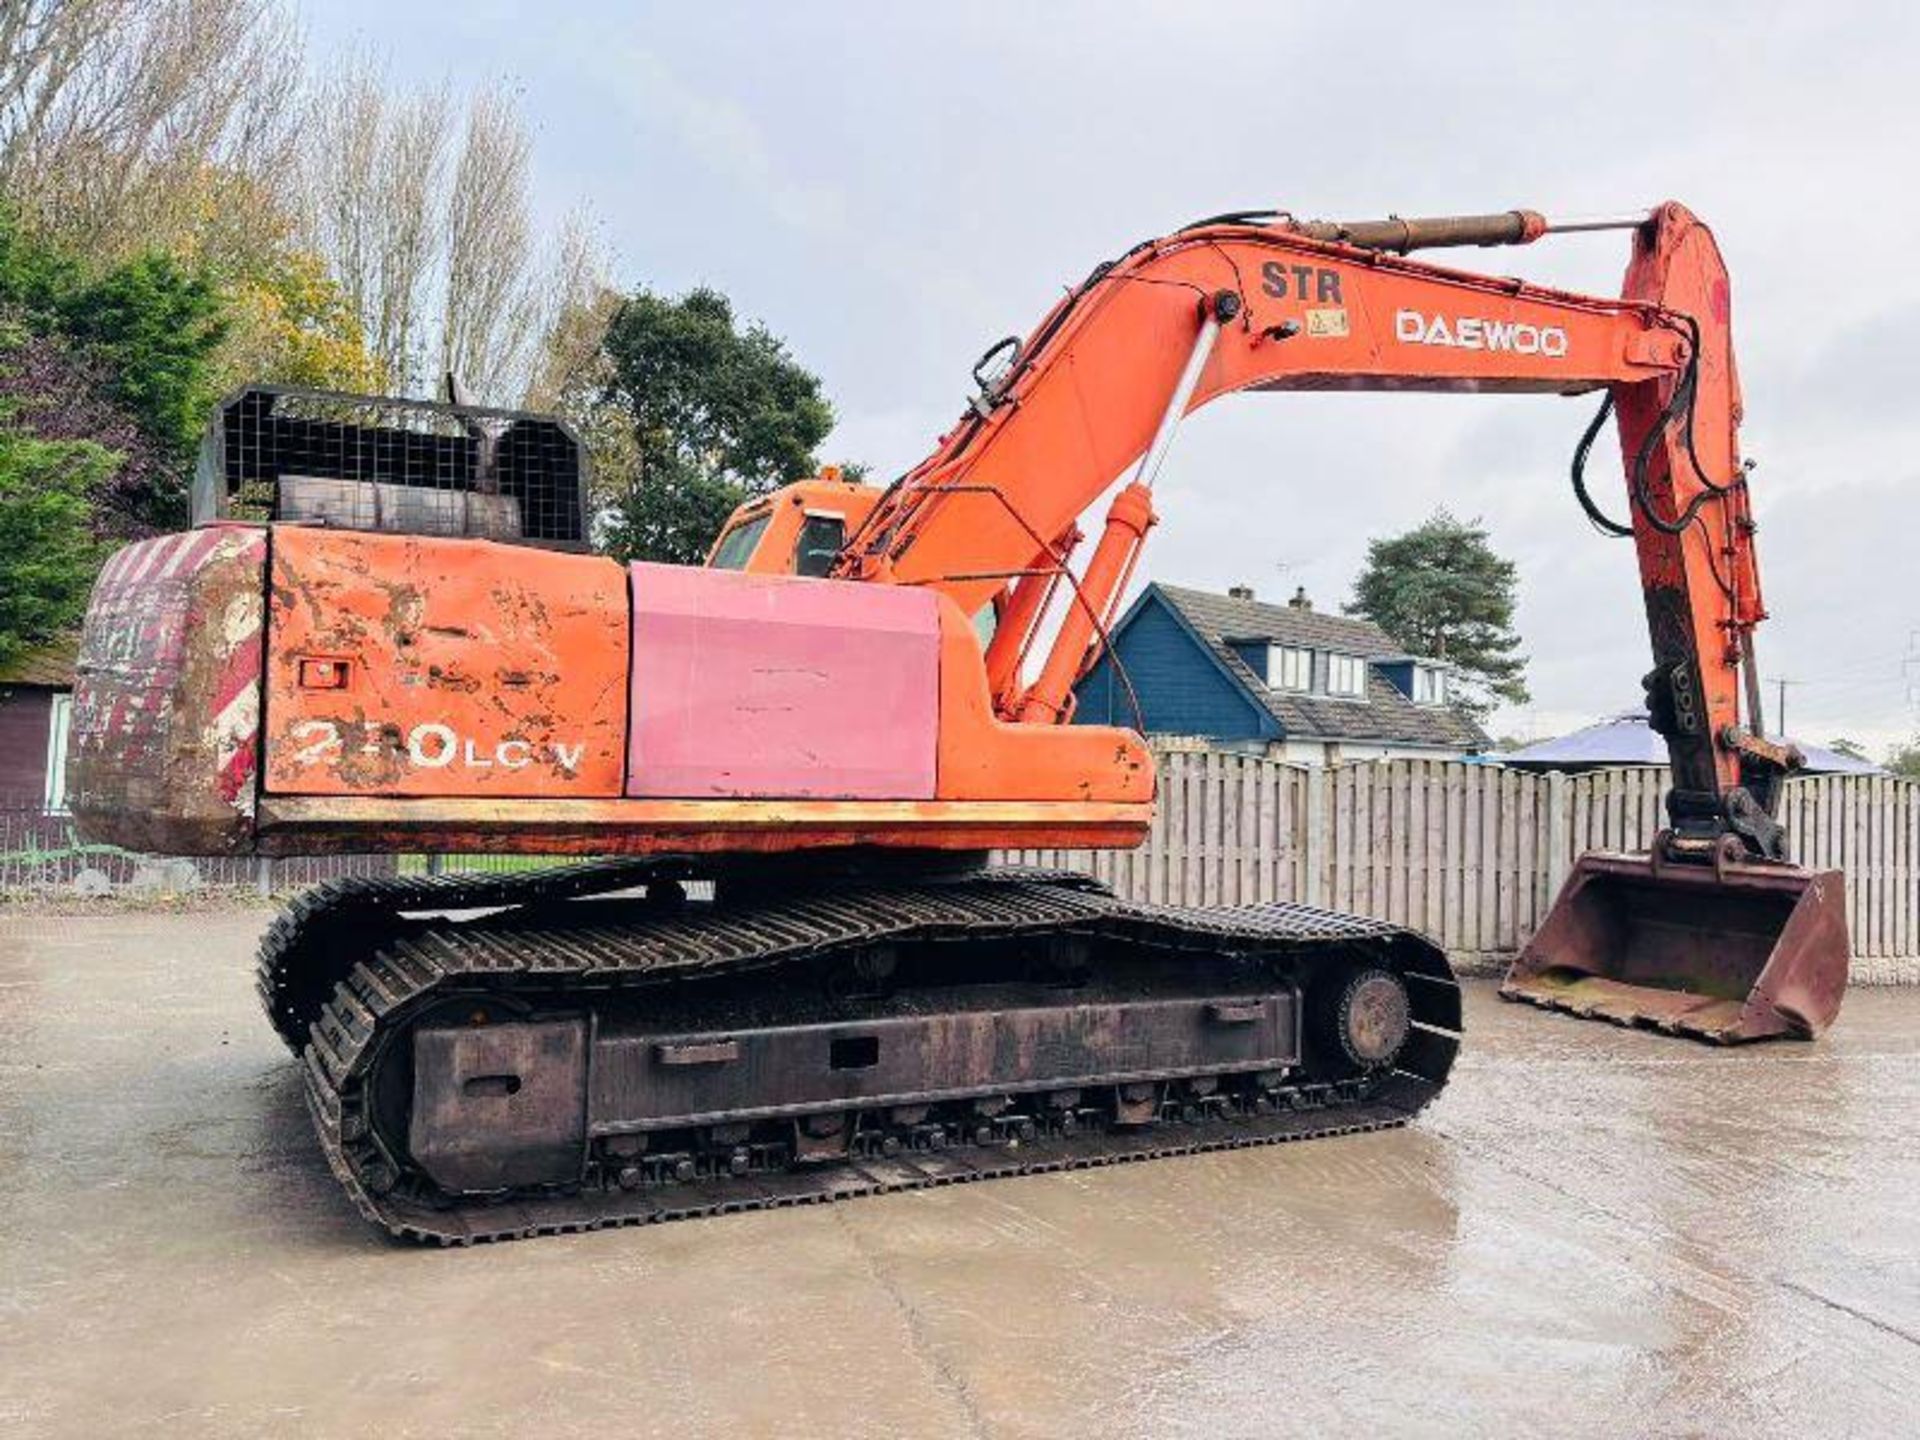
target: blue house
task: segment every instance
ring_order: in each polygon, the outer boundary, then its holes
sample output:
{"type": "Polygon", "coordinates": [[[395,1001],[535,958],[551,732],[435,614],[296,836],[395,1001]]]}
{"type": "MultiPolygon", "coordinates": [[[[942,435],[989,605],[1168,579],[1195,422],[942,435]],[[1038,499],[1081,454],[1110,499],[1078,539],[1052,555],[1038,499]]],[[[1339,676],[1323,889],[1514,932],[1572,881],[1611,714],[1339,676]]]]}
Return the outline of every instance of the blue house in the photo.
{"type": "Polygon", "coordinates": [[[1112,640],[1125,680],[1104,655],[1077,688],[1076,723],[1142,724],[1149,735],[1197,737],[1219,745],[1315,765],[1379,758],[1454,758],[1489,748],[1487,734],[1449,696],[1450,672],[1446,664],[1407,653],[1367,620],[1316,612],[1302,589],[1285,606],[1261,602],[1244,586],[1222,595],[1157,583],[1148,585],[1114,628],[1112,640]]]}

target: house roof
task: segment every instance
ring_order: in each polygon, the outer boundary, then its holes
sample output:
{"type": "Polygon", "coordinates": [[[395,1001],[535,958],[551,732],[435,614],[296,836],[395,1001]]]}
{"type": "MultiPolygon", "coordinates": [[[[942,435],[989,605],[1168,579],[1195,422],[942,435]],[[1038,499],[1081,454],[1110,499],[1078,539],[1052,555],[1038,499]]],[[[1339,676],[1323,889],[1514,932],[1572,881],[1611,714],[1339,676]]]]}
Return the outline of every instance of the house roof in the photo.
{"type": "Polygon", "coordinates": [[[1176,607],[1203,635],[1223,641],[1258,641],[1340,652],[1370,659],[1403,658],[1406,652],[1369,620],[1156,583],[1151,586],[1176,607]]]}
{"type": "Polygon", "coordinates": [[[0,685],[70,689],[74,682],[79,640],[78,632],[72,632],[39,649],[20,656],[11,663],[0,666],[0,685]]]}
{"type": "Polygon", "coordinates": [[[1415,745],[1466,751],[1487,747],[1486,733],[1464,712],[1450,705],[1418,705],[1370,665],[1366,702],[1274,690],[1242,660],[1229,641],[1255,641],[1349,654],[1373,661],[1407,658],[1404,650],[1370,621],[1156,583],[1141,598],[1156,595],[1190,628],[1256,705],[1270,714],[1286,737],[1415,745]]]}
{"type": "MultiPolygon", "coordinates": [[[[1503,763],[1518,768],[1549,770],[1618,765],[1666,766],[1670,760],[1664,739],[1651,730],[1645,712],[1627,712],[1565,735],[1498,756],[1503,763]]],[[[1874,774],[1884,773],[1878,765],[1818,746],[1794,741],[1806,757],[1805,773],[1874,774]]]]}

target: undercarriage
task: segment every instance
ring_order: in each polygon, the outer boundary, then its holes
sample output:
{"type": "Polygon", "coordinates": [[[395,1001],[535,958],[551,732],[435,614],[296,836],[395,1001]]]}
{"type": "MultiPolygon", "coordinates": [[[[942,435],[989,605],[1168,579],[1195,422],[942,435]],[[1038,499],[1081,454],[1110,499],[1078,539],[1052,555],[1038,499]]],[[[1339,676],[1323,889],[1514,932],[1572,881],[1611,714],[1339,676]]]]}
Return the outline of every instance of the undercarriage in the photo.
{"type": "Polygon", "coordinates": [[[459,1243],[672,1219],[1402,1125],[1442,1088],[1459,1043],[1460,995],[1442,952],[1417,934],[1385,923],[1284,904],[1199,912],[1123,902],[1084,876],[965,866],[875,873],[790,866],[701,873],[685,861],[609,861],[506,876],[341,881],[300,896],[263,941],[259,986],[271,1019],[304,1061],[309,1103],[329,1164],[363,1214],[398,1237],[459,1243]]]}

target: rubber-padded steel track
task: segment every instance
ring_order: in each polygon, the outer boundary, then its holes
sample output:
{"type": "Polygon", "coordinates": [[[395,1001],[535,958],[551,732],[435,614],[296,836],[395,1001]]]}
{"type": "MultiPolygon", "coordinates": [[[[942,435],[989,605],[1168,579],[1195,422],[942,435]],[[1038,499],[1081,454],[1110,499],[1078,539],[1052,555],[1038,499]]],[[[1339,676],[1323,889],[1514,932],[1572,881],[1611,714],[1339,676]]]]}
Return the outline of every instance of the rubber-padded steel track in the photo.
{"type": "Polygon", "coordinates": [[[289,973],[318,954],[307,933],[351,913],[369,941],[384,911],[391,928],[352,962],[335,946],[325,956],[339,983],[318,1013],[303,1054],[309,1104],[329,1164],[363,1215],[397,1236],[455,1244],[833,1200],[889,1191],[1378,1129],[1405,1123],[1443,1087],[1458,1045],[1460,995],[1441,952],[1418,934],[1381,922],[1286,904],[1206,911],[1131,905],[1083,877],[998,870],[927,884],[846,885],[807,893],[777,892],[746,902],[650,913],[629,902],[547,904],[646,882],[646,862],[610,862],[463,884],[450,877],[328,886],[268,934],[261,956],[261,995],[270,1008],[322,978],[289,973]],[[1274,1094],[1278,1113],[1244,1113],[949,1148],[737,1176],[717,1175],[630,1191],[611,1186],[556,1186],[482,1198],[446,1196],[394,1164],[375,1123],[369,1083],[387,1041],[448,996],[579,998],[699,978],[769,970],[888,940],[961,942],[1048,935],[1077,936],[1191,955],[1352,955],[1400,974],[1411,992],[1415,1027],[1392,1072],[1328,1083],[1302,1083],[1274,1094]],[[397,920],[398,909],[495,907],[521,907],[471,920],[397,920]]]}

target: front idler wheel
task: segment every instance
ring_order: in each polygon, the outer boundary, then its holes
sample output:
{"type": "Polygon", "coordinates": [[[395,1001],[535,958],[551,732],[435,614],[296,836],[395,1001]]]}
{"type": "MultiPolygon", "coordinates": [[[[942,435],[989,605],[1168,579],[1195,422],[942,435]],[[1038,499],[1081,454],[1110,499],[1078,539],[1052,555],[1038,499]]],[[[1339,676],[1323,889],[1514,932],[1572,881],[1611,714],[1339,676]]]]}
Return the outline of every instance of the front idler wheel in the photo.
{"type": "Polygon", "coordinates": [[[1381,968],[1368,968],[1327,982],[1310,1011],[1310,1034],[1320,1052],[1343,1070],[1365,1073],[1390,1068],[1408,1039],[1411,1020],[1410,1002],[1405,983],[1397,976],[1381,968]]]}

